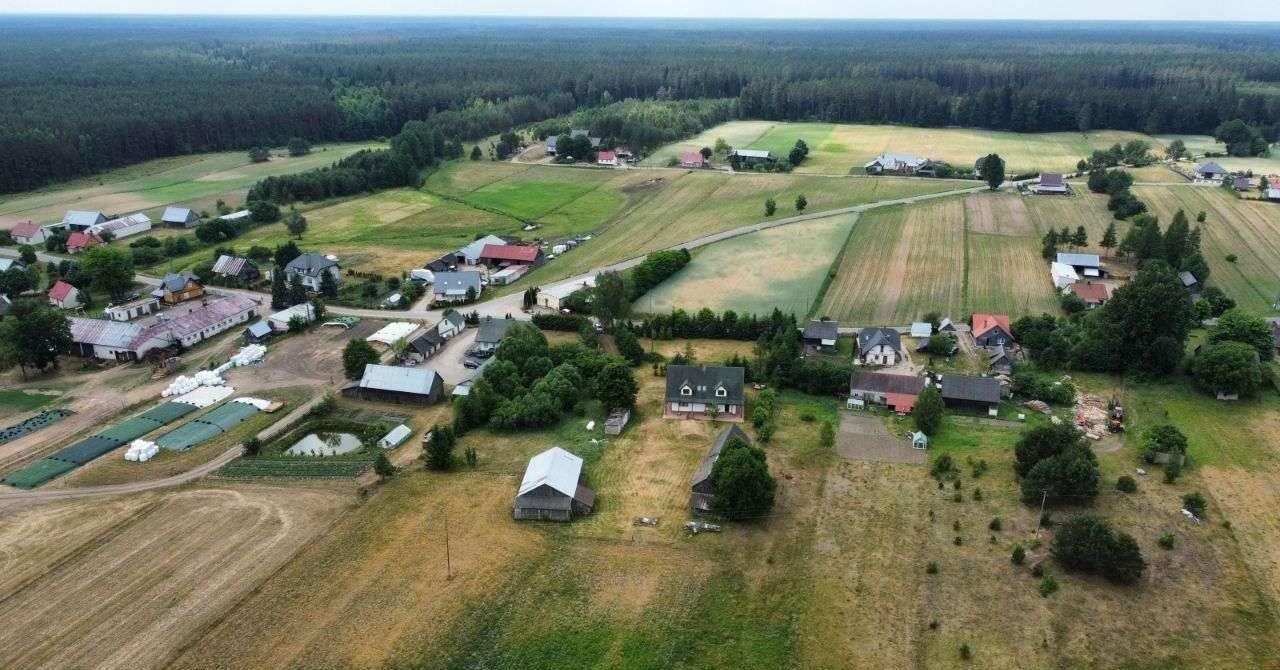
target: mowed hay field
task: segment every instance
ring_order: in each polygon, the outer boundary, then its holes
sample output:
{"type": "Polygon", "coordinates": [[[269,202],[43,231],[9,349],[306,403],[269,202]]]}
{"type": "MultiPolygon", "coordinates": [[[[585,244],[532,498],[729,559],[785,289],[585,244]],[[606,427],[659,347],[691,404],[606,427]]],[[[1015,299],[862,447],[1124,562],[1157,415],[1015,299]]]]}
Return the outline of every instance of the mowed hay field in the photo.
{"type": "Polygon", "coordinates": [[[798,139],[804,139],[811,151],[796,172],[834,174],[861,173],[864,164],[883,152],[910,153],[971,168],[976,158],[997,152],[1005,159],[1008,173],[1042,170],[1070,171],[1094,150],[1135,139],[1144,139],[1158,147],[1160,143],[1147,136],[1129,131],[1092,131],[1085,133],[1022,133],[956,128],[923,128],[903,126],[749,121],[733,121],[705,131],[695,138],[664,147],[645,160],[646,165],[661,166],[684,151],[713,146],[717,138],[724,138],[732,147],[770,150],[779,157],[785,157],[798,139]]]}
{"type": "Polygon", "coordinates": [[[172,493],[144,494],[110,501],[92,500],[50,504],[0,517],[4,569],[0,584],[0,664],[7,668],[161,668],[192,638],[214,623],[333,521],[350,496],[330,491],[257,487],[191,489],[172,493]]]}
{"type": "Polygon", "coordinates": [[[1178,209],[1183,209],[1194,227],[1196,214],[1201,211],[1206,212],[1206,222],[1202,225],[1202,249],[1211,271],[1209,283],[1219,286],[1241,306],[1259,313],[1272,313],[1277,311],[1274,305],[1280,293],[1280,207],[1273,203],[1241,199],[1218,187],[1176,186],[1137,186],[1132,190],[1160,220],[1162,229],[1167,226],[1178,209]],[[1238,259],[1233,263],[1226,260],[1228,254],[1234,254],[1238,259]]]}
{"type": "Polygon", "coordinates": [[[663,313],[679,308],[692,312],[705,307],[720,312],[731,309],[739,313],[767,314],[776,309],[802,317],[808,314],[820,292],[833,262],[848,237],[858,215],[845,214],[764,230],[718,242],[696,252],[691,263],[677,274],[646,294],[634,307],[636,311],[663,313]]]}
{"type": "MultiPolygon", "coordinates": [[[[1198,157],[1208,153],[1216,153],[1221,155],[1211,159],[1229,170],[1238,171],[1251,171],[1256,174],[1272,174],[1280,172],[1280,157],[1274,155],[1267,157],[1237,157],[1227,156],[1225,144],[1218,142],[1208,135],[1159,135],[1155,137],[1163,146],[1181,138],[1189,152],[1198,157]]],[[[1183,168],[1190,171],[1194,164],[1186,163],[1183,168]]]]}
{"type": "Polygon", "coordinates": [[[1024,197],[1009,194],[978,193],[873,210],[863,215],[851,235],[818,312],[822,315],[859,324],[905,324],[935,309],[958,319],[973,311],[989,310],[1017,314],[1056,310],[1056,302],[1046,265],[1039,257],[1039,233],[1024,197]]]}
{"type": "Polygon", "coordinates": [[[191,155],[155,160],[27,193],[0,197],[0,229],[8,229],[18,222],[30,220],[40,223],[60,222],[67,210],[97,210],[109,215],[142,211],[149,215],[157,227],[165,206],[172,205],[212,211],[217,200],[221,199],[233,207],[242,203],[249,187],[259,180],[269,176],[295,173],[328,165],[361,149],[382,147],[374,142],[314,146],[311,155],[290,158],[284,150],[273,150],[271,161],[251,164],[245,151],[191,155]]]}

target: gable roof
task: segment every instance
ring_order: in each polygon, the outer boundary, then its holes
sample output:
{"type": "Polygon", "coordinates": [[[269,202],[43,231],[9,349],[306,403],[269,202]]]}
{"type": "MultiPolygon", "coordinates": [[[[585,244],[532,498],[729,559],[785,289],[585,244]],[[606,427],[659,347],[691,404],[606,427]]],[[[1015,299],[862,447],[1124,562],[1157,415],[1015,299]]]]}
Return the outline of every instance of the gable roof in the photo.
{"type": "Polygon", "coordinates": [[[167,207],[162,216],[162,222],[185,223],[191,219],[192,212],[189,208],[171,207],[167,207]]]}
{"type": "Polygon", "coordinates": [[[25,221],[17,223],[10,231],[12,237],[31,237],[37,234],[41,228],[32,221],[25,221]]]}
{"type": "Polygon", "coordinates": [[[366,364],[362,377],[358,383],[358,387],[371,389],[423,395],[429,395],[438,381],[438,376],[435,371],[428,368],[410,368],[372,364],[366,364]]]}
{"type": "Polygon", "coordinates": [[[723,449],[733,437],[749,445],[752,443],[749,437],[736,423],[723,429],[717,436],[708,452],[704,456],[694,474],[692,481],[692,486],[696,486],[710,478],[713,468],[723,449]]]}
{"type": "Polygon", "coordinates": [[[1179,277],[1182,283],[1186,287],[1190,287],[1196,285],[1198,281],[1194,274],[1189,271],[1183,271],[1179,272],[1179,277]]]}
{"type": "Polygon", "coordinates": [[[885,345],[897,352],[901,352],[901,335],[896,329],[885,327],[878,327],[874,328],[863,328],[858,335],[859,352],[867,351],[879,345],[885,345]]]}
{"type": "Polygon", "coordinates": [[[52,300],[60,301],[64,300],[75,291],[75,287],[63,280],[58,280],[48,291],[48,298],[52,300]]]}
{"type": "Polygon", "coordinates": [[[1011,365],[1013,361],[1003,345],[998,345],[988,356],[988,363],[993,364],[1002,359],[1006,359],[1011,365]]]}
{"type": "Polygon", "coordinates": [[[239,275],[246,267],[255,267],[247,259],[224,254],[219,256],[212,269],[215,274],[234,276],[239,275]]]}
{"type": "Polygon", "coordinates": [[[1083,283],[1077,282],[1070,285],[1069,289],[1086,303],[1095,304],[1105,302],[1109,297],[1109,292],[1106,285],[1097,283],[1083,283]]]}
{"type": "Polygon", "coordinates": [[[190,282],[200,283],[198,279],[195,275],[187,273],[181,274],[171,273],[167,273],[160,282],[160,288],[167,292],[178,292],[183,291],[190,282]]]}
{"type": "Polygon", "coordinates": [[[68,210],[64,216],[63,223],[72,226],[90,226],[105,220],[105,216],[99,211],[68,210]]]}
{"type": "Polygon", "coordinates": [[[481,274],[477,271],[460,271],[456,272],[438,272],[434,273],[433,291],[434,295],[464,296],[468,288],[473,288],[478,296],[481,289],[481,274]]]}
{"type": "Polygon", "coordinates": [[[68,319],[73,342],[82,344],[95,345],[123,349],[130,348],[133,341],[141,332],[143,328],[137,324],[104,319],[72,317],[68,319]]]}
{"type": "Polygon", "coordinates": [[[1006,334],[1013,336],[1008,315],[998,314],[973,313],[972,318],[972,334],[976,337],[986,333],[996,327],[1000,327],[1006,334]]]}
{"type": "Polygon", "coordinates": [[[1065,183],[1061,173],[1046,172],[1040,174],[1039,185],[1042,187],[1065,188],[1065,183]]]}
{"type": "Polygon", "coordinates": [[[15,267],[20,269],[26,267],[19,259],[5,258],[0,258],[0,272],[3,272],[15,267]]]}
{"type": "Polygon", "coordinates": [[[263,337],[272,333],[273,331],[271,325],[266,321],[259,321],[249,326],[246,330],[252,337],[263,337]]]}
{"type": "Polygon", "coordinates": [[[680,159],[682,164],[696,163],[701,164],[706,161],[699,151],[695,151],[683,152],[680,159]]]}
{"type": "Polygon", "coordinates": [[[1227,170],[1214,161],[1205,161],[1196,166],[1196,172],[1200,173],[1223,174],[1227,173],[1227,170]]]}
{"type": "Polygon", "coordinates": [[[538,247],[528,245],[486,244],[478,256],[483,259],[514,261],[530,263],[536,261],[541,252],[538,247]]]}
{"type": "Polygon", "coordinates": [[[447,321],[456,327],[465,327],[465,317],[460,313],[455,310],[446,310],[442,315],[442,319],[441,323],[447,321]]]}
{"type": "Polygon", "coordinates": [[[507,244],[506,240],[495,235],[489,234],[466,245],[459,249],[458,253],[469,259],[478,258],[488,245],[503,245],[507,244]]]}
{"type": "Polygon", "coordinates": [[[802,337],[805,339],[832,340],[838,339],[838,322],[833,320],[825,319],[827,320],[812,320],[807,323],[803,331],[802,337]]]}
{"type": "Polygon", "coordinates": [[[176,338],[183,338],[215,325],[229,318],[257,308],[258,303],[244,295],[234,294],[212,300],[192,310],[186,314],[170,319],[158,321],[147,327],[140,336],[154,337],[159,336],[170,336],[176,338]]]}
{"type": "Polygon", "coordinates": [[[95,233],[100,233],[103,231],[109,231],[116,233],[119,231],[137,226],[145,226],[150,229],[151,219],[144,213],[140,212],[126,216],[96,224],[90,227],[89,231],[95,233]]]}
{"type": "Polygon", "coordinates": [[[740,157],[751,158],[771,158],[772,156],[771,152],[766,150],[738,149],[733,150],[733,154],[740,157]]]}
{"type": "Polygon", "coordinates": [[[101,243],[101,239],[96,234],[76,231],[69,234],[66,244],[68,249],[77,249],[95,245],[101,243]]]}
{"type": "Polygon", "coordinates": [[[326,270],[331,267],[338,267],[338,263],[330,259],[323,255],[314,253],[304,253],[290,261],[286,266],[286,270],[302,274],[311,277],[318,277],[326,270]]]}
{"type": "Polygon", "coordinates": [[[851,391],[866,391],[889,394],[897,394],[914,396],[919,394],[924,385],[923,379],[919,376],[871,372],[856,372],[851,375],[850,385],[851,391]]]}
{"type": "Polygon", "coordinates": [[[583,462],[581,458],[559,447],[553,447],[532,457],[527,466],[518,491],[519,496],[545,485],[568,497],[573,497],[577,493],[583,462]]]}
{"type": "Polygon", "coordinates": [[[927,160],[912,154],[884,153],[865,164],[864,167],[870,167],[878,164],[885,168],[892,169],[899,169],[902,167],[918,167],[928,162],[927,160]]]}
{"type": "Polygon", "coordinates": [[[1000,384],[997,379],[986,377],[976,377],[961,375],[941,375],[939,385],[942,397],[946,399],[981,402],[994,404],[1000,402],[1000,384]]]}
{"type": "Polygon", "coordinates": [[[432,328],[413,340],[409,343],[412,348],[420,354],[427,355],[435,351],[441,345],[446,341],[439,333],[438,328],[432,328]]]}
{"type": "Polygon", "coordinates": [[[617,161],[616,160],[617,157],[614,151],[600,151],[597,155],[597,162],[601,162],[609,160],[617,161]]]}
{"type": "Polygon", "coordinates": [[[478,326],[478,331],[476,337],[476,342],[491,343],[498,343],[506,336],[507,332],[514,323],[512,319],[499,319],[489,316],[481,320],[478,326]]]}
{"type": "Polygon", "coordinates": [[[918,338],[926,338],[931,336],[933,332],[932,322],[912,322],[910,330],[910,336],[918,338]]]}
{"type": "Polygon", "coordinates": [[[1100,259],[1098,255],[1094,254],[1088,254],[1059,252],[1057,255],[1057,262],[1067,265],[1074,266],[1081,266],[1098,267],[1100,263],[1100,259]]]}
{"type": "Polygon", "coordinates": [[[666,374],[666,399],[687,402],[706,402],[726,404],[744,404],[744,367],[677,365],[669,365],[666,374]],[[687,386],[691,391],[691,395],[682,395],[681,390],[687,386]],[[715,391],[722,387],[726,394],[718,397],[715,391]]]}

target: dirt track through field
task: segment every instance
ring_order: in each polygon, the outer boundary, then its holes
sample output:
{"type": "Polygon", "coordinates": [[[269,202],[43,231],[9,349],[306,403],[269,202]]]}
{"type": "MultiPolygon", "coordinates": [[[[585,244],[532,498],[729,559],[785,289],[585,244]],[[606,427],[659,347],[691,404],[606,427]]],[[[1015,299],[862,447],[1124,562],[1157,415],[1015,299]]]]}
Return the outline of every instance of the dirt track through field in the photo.
{"type": "MultiPolygon", "coordinates": [[[[116,508],[114,522],[102,532],[76,543],[58,535],[41,539],[46,546],[26,548],[51,558],[48,569],[0,595],[0,666],[8,668],[162,668],[190,637],[210,625],[329,523],[342,505],[344,496],[329,492],[245,487],[239,490],[213,488],[160,495],[152,505],[116,508]]],[[[61,507],[27,511],[0,522],[0,537],[43,523],[44,515],[64,513],[61,507]]],[[[93,503],[72,503],[83,515],[93,503]]]]}

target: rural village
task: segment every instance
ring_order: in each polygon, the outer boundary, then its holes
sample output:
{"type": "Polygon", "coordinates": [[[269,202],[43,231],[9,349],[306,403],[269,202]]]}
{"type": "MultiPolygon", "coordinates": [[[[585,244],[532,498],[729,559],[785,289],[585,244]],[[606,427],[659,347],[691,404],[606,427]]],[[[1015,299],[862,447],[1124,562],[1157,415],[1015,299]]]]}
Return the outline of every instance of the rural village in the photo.
{"type": "Polygon", "coordinates": [[[410,120],[396,135],[340,142],[316,139],[165,158],[0,196],[0,567],[0,666],[13,668],[510,667],[971,667],[1278,668],[1280,581],[1280,159],[1261,125],[1229,117],[1207,134],[1098,130],[1027,132],[770,119],[700,100],[606,100],[596,106],[462,134],[410,120]],[[678,131],[640,133],[666,115],[698,118],[678,131]]]}

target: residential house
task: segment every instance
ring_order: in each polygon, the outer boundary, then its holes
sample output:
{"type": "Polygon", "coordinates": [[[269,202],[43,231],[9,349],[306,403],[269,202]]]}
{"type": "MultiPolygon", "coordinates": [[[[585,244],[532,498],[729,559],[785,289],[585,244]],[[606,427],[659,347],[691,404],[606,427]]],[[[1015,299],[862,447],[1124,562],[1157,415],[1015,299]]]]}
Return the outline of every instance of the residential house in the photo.
{"type": "Polygon", "coordinates": [[[1239,192],[1247,192],[1256,187],[1252,179],[1246,176],[1239,176],[1234,178],[1232,185],[1234,189],[1239,192]]]}
{"type": "Polygon", "coordinates": [[[1004,346],[997,346],[988,356],[988,365],[990,370],[994,373],[1007,375],[1012,374],[1014,365],[1013,359],[1004,346]]]}
{"type": "Polygon", "coordinates": [[[1051,278],[1056,289],[1064,290],[1080,280],[1080,276],[1072,266],[1054,260],[1051,264],[1051,278]]]}
{"type": "Polygon", "coordinates": [[[199,280],[194,274],[186,273],[182,274],[168,273],[162,279],[159,286],[150,294],[155,298],[159,299],[167,305],[174,305],[186,301],[203,297],[205,293],[203,286],[199,280]]]}
{"type": "Polygon", "coordinates": [[[1010,345],[1015,342],[1011,330],[1009,316],[1001,314],[995,314],[973,313],[972,318],[971,329],[975,342],[979,346],[990,347],[1010,345]]]}
{"type": "Polygon", "coordinates": [[[595,278],[590,278],[579,283],[563,283],[541,287],[537,295],[536,304],[541,307],[558,311],[562,308],[563,301],[577,291],[588,289],[595,286],[595,278]]]}
{"type": "Polygon", "coordinates": [[[806,353],[812,353],[820,351],[830,351],[836,347],[838,338],[838,322],[824,318],[809,321],[804,328],[802,334],[803,345],[806,353]]]}
{"type": "Polygon", "coordinates": [[[237,282],[243,284],[247,284],[257,281],[261,275],[257,265],[245,258],[224,254],[219,256],[212,269],[214,275],[223,279],[237,282]]]}
{"type": "Polygon", "coordinates": [[[616,167],[619,163],[618,157],[614,151],[598,151],[596,161],[597,165],[606,166],[611,166],[616,167]]]}
{"type": "Polygon", "coordinates": [[[704,168],[708,167],[708,163],[701,153],[697,151],[683,152],[680,158],[680,166],[686,168],[704,168]]]}
{"type": "MultiPolygon", "coordinates": [[[[464,246],[454,254],[455,260],[458,264],[475,265],[479,263],[481,255],[487,246],[494,245],[505,245],[509,243],[504,238],[493,235],[486,235],[464,246]]],[[[430,267],[436,272],[449,270],[449,267],[430,267]]]]}
{"type": "Polygon", "coordinates": [[[449,339],[462,332],[466,327],[466,321],[462,314],[453,309],[447,309],[443,312],[441,321],[436,325],[436,329],[443,338],[449,339]]]}
{"type": "Polygon", "coordinates": [[[1001,387],[999,381],[993,378],[946,374],[938,376],[938,386],[945,405],[950,408],[984,411],[990,416],[996,416],[1001,397],[1001,387]]]}
{"type": "Polygon", "coordinates": [[[81,307],[83,305],[79,290],[75,287],[67,282],[59,279],[47,292],[47,297],[50,304],[63,309],[72,309],[81,307]]]}
{"type": "Polygon", "coordinates": [[[512,319],[499,319],[491,316],[487,316],[481,319],[477,327],[478,331],[472,349],[476,351],[490,352],[495,350],[506,335],[511,326],[515,323],[512,319]]]}
{"type": "Polygon", "coordinates": [[[106,217],[100,211],[83,211],[71,210],[66,213],[61,223],[61,227],[65,228],[71,231],[84,231],[92,226],[107,221],[106,217]]]}
{"type": "Polygon", "coordinates": [[[753,444],[746,433],[737,425],[731,425],[721,430],[695,471],[691,487],[690,508],[696,514],[707,514],[712,513],[714,504],[715,494],[714,482],[712,478],[713,469],[723,450],[730,441],[737,440],[749,445],[753,444]]]}
{"type": "Polygon", "coordinates": [[[265,321],[276,331],[289,331],[291,322],[295,319],[299,319],[308,324],[315,321],[315,307],[310,303],[300,303],[269,315],[265,321]]]}
{"type": "Polygon", "coordinates": [[[701,366],[689,365],[668,365],[666,373],[666,388],[664,408],[664,418],[709,419],[713,417],[726,421],[741,422],[744,418],[745,399],[744,388],[745,369],[740,367],[701,366]]]}
{"type": "Polygon", "coordinates": [[[1078,282],[1070,285],[1067,289],[1082,300],[1088,309],[1094,309],[1103,305],[1109,298],[1109,289],[1105,284],[1089,282],[1078,282]]]}
{"type": "Polygon", "coordinates": [[[1031,189],[1033,193],[1043,195],[1064,195],[1070,193],[1070,189],[1063,177],[1062,173],[1041,173],[1040,177],[1037,183],[1033,185],[1031,189]]]}
{"type": "Polygon", "coordinates": [[[315,253],[304,253],[295,258],[285,266],[287,283],[292,283],[295,276],[300,277],[303,285],[307,290],[314,292],[320,291],[323,278],[326,274],[331,277],[335,286],[339,286],[341,282],[341,269],[336,259],[315,253]]]}
{"type": "Polygon", "coordinates": [[[90,247],[104,243],[96,234],[77,231],[72,233],[68,236],[66,244],[67,252],[71,254],[79,253],[90,247]]]}
{"type": "Polygon", "coordinates": [[[437,326],[426,331],[421,335],[409,342],[409,348],[406,353],[407,358],[418,363],[424,362],[444,346],[446,339],[440,334],[437,326]]]}
{"type": "Polygon", "coordinates": [[[864,165],[864,170],[869,174],[915,175],[930,164],[930,160],[909,154],[884,153],[864,165]]]}
{"type": "Polygon", "coordinates": [[[1178,276],[1182,284],[1190,293],[1194,295],[1198,294],[1201,288],[1199,280],[1189,271],[1181,271],[1178,276]]]}
{"type": "Polygon", "coordinates": [[[105,315],[112,320],[126,322],[147,315],[159,312],[159,301],[154,297],[149,296],[117,305],[108,306],[104,311],[105,315]]]}
{"type": "Polygon", "coordinates": [[[756,165],[766,165],[775,162],[775,159],[771,152],[766,150],[734,149],[730,155],[731,162],[736,166],[735,169],[750,169],[756,165]]]}
{"type": "Polygon", "coordinates": [[[1194,175],[1197,180],[1216,181],[1220,181],[1229,176],[1231,174],[1225,168],[1213,161],[1206,161],[1199,164],[1195,169],[1194,175]]]}
{"type": "Polygon", "coordinates": [[[16,244],[20,245],[24,244],[33,246],[42,245],[49,236],[49,231],[45,228],[38,226],[33,221],[24,221],[16,224],[10,231],[10,235],[16,244]]]}
{"type": "MultiPolygon", "coordinates": [[[[195,226],[199,221],[199,216],[195,212],[188,208],[172,207],[167,207],[162,215],[161,221],[163,225],[168,227],[187,228],[195,226]]],[[[249,210],[244,210],[247,216],[249,210]]]]}
{"type": "Polygon", "coordinates": [[[1058,263],[1069,266],[1081,277],[1097,278],[1104,275],[1098,254],[1090,254],[1058,252],[1056,259],[1058,263]]]}
{"type": "Polygon", "coordinates": [[[910,327],[910,336],[919,339],[927,339],[932,336],[933,332],[932,322],[913,322],[910,327]]]}
{"type": "Polygon", "coordinates": [[[437,403],[443,397],[443,381],[434,370],[423,368],[411,368],[371,364],[367,364],[360,380],[348,384],[341,389],[342,395],[370,401],[405,403],[425,405],[437,403]]]}
{"type": "Polygon", "coordinates": [[[864,408],[870,405],[879,405],[886,406],[898,414],[905,414],[910,412],[924,386],[924,380],[919,376],[868,372],[856,372],[851,375],[849,396],[847,402],[848,408],[864,408]]]}
{"type": "Polygon", "coordinates": [[[891,366],[897,364],[902,354],[901,335],[896,329],[885,327],[870,327],[861,329],[858,335],[858,350],[857,355],[859,363],[866,365],[878,365],[891,366]]]}
{"type": "Polygon", "coordinates": [[[518,520],[570,521],[574,517],[589,514],[594,509],[595,492],[581,484],[583,459],[559,447],[553,447],[530,458],[518,490],[513,507],[513,517],[518,520]]]}
{"type": "Polygon", "coordinates": [[[246,344],[261,344],[269,340],[275,333],[275,331],[267,320],[259,320],[245,329],[243,333],[244,340],[246,344]]]}
{"type": "Polygon", "coordinates": [[[152,221],[145,213],[136,213],[126,216],[99,223],[89,227],[85,232],[92,233],[103,239],[121,239],[152,230],[152,221]]]}
{"type": "Polygon", "coordinates": [[[456,303],[468,301],[468,293],[470,289],[470,299],[474,300],[480,296],[483,290],[481,273],[477,271],[460,271],[456,272],[435,272],[433,287],[433,299],[435,303],[456,303]]]}
{"type": "Polygon", "coordinates": [[[494,268],[505,267],[512,265],[525,265],[536,266],[541,265],[544,260],[542,249],[534,245],[488,244],[483,249],[479,257],[479,262],[494,268]]]}

